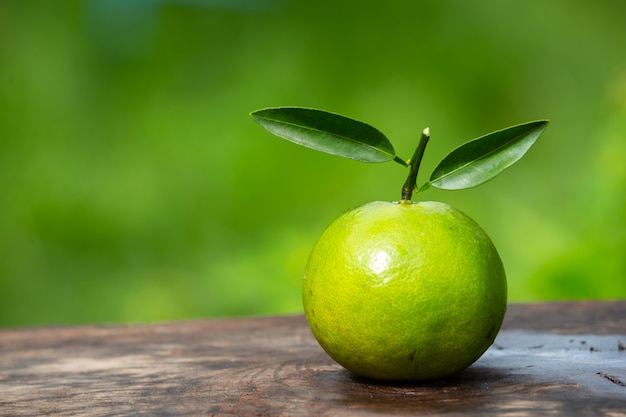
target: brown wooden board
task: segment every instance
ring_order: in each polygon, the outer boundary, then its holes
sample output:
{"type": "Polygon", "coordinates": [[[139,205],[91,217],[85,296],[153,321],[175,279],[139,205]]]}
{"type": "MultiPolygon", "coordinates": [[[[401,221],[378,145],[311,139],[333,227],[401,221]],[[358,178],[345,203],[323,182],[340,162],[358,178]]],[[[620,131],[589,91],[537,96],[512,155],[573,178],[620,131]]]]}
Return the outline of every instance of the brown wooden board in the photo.
{"type": "Polygon", "coordinates": [[[242,415],[258,416],[445,415],[474,416],[532,416],[551,415],[574,416],[626,416],[626,301],[510,305],[503,328],[493,346],[471,367],[449,380],[419,384],[380,383],[356,377],[333,362],[316,343],[303,316],[207,320],[148,325],[59,327],[0,330],[0,416],[74,415],[105,416],[121,415],[180,416],[242,415]]]}

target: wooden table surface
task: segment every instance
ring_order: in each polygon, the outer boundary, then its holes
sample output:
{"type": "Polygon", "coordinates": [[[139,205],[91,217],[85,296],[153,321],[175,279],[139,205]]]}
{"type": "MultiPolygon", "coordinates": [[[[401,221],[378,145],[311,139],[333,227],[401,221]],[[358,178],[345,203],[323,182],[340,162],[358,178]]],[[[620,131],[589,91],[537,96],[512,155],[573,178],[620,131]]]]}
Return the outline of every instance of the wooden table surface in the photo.
{"type": "Polygon", "coordinates": [[[237,415],[263,416],[320,415],[326,416],[395,415],[524,416],[626,416],[626,301],[510,305],[503,328],[492,347],[471,367],[449,380],[417,384],[378,383],[356,377],[333,362],[316,343],[303,316],[289,316],[191,321],[161,324],[121,326],[82,326],[0,330],[0,416],[76,415],[188,416],[237,415]]]}

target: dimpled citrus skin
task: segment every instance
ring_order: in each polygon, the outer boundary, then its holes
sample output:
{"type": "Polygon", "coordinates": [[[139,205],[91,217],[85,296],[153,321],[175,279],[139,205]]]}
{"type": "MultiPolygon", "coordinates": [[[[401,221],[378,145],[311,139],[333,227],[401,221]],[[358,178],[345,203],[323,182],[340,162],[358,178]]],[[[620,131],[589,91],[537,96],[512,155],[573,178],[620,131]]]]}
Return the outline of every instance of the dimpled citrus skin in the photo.
{"type": "Polygon", "coordinates": [[[380,380],[421,381],[444,378],[462,370],[478,359],[493,342],[505,316],[507,295],[505,271],[496,249],[484,231],[469,217],[448,205],[436,202],[401,203],[379,202],[370,203],[345,213],[329,226],[315,246],[309,258],[303,282],[303,298],[305,314],[315,337],[331,358],[355,374],[380,380]]]}

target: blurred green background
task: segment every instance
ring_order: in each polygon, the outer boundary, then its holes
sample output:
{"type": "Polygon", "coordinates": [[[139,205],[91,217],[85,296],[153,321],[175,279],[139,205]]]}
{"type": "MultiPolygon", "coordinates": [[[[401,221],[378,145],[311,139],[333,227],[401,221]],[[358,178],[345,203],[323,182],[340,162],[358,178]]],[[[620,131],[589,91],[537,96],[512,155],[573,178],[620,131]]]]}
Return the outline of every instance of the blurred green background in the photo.
{"type": "Polygon", "coordinates": [[[508,272],[510,301],[527,301],[626,297],[626,3],[615,1],[442,1],[358,2],[275,0],[94,0],[88,1],[0,0],[0,327],[62,323],[137,322],[223,316],[301,312],[300,280],[309,251],[325,227],[346,209],[373,200],[397,200],[407,171],[395,163],[368,165],[310,151],[273,137],[249,119],[248,112],[266,106],[295,105],[322,108],[368,122],[387,134],[403,160],[411,156],[422,128],[429,126],[433,134],[422,165],[421,183],[448,150],[474,137],[524,121],[550,117],[552,124],[522,161],[493,181],[477,189],[453,192],[430,190],[423,198],[448,202],[476,219],[496,242],[508,272]]]}

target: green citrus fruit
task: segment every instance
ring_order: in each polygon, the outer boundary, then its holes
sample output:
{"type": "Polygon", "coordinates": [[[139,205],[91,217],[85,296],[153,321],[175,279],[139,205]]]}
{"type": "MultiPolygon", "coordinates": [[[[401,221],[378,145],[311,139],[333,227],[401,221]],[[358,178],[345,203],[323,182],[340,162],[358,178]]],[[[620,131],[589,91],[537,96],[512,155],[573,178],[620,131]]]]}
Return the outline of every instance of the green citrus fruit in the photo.
{"type": "Polygon", "coordinates": [[[479,225],[466,215],[446,204],[435,202],[372,202],[344,214],[331,224],[314,247],[307,265],[303,283],[303,298],[305,314],[315,337],[326,352],[339,364],[358,375],[383,380],[425,381],[447,377],[467,367],[479,358],[493,342],[501,326],[506,309],[506,278],[501,260],[492,242],[479,225]]]}

